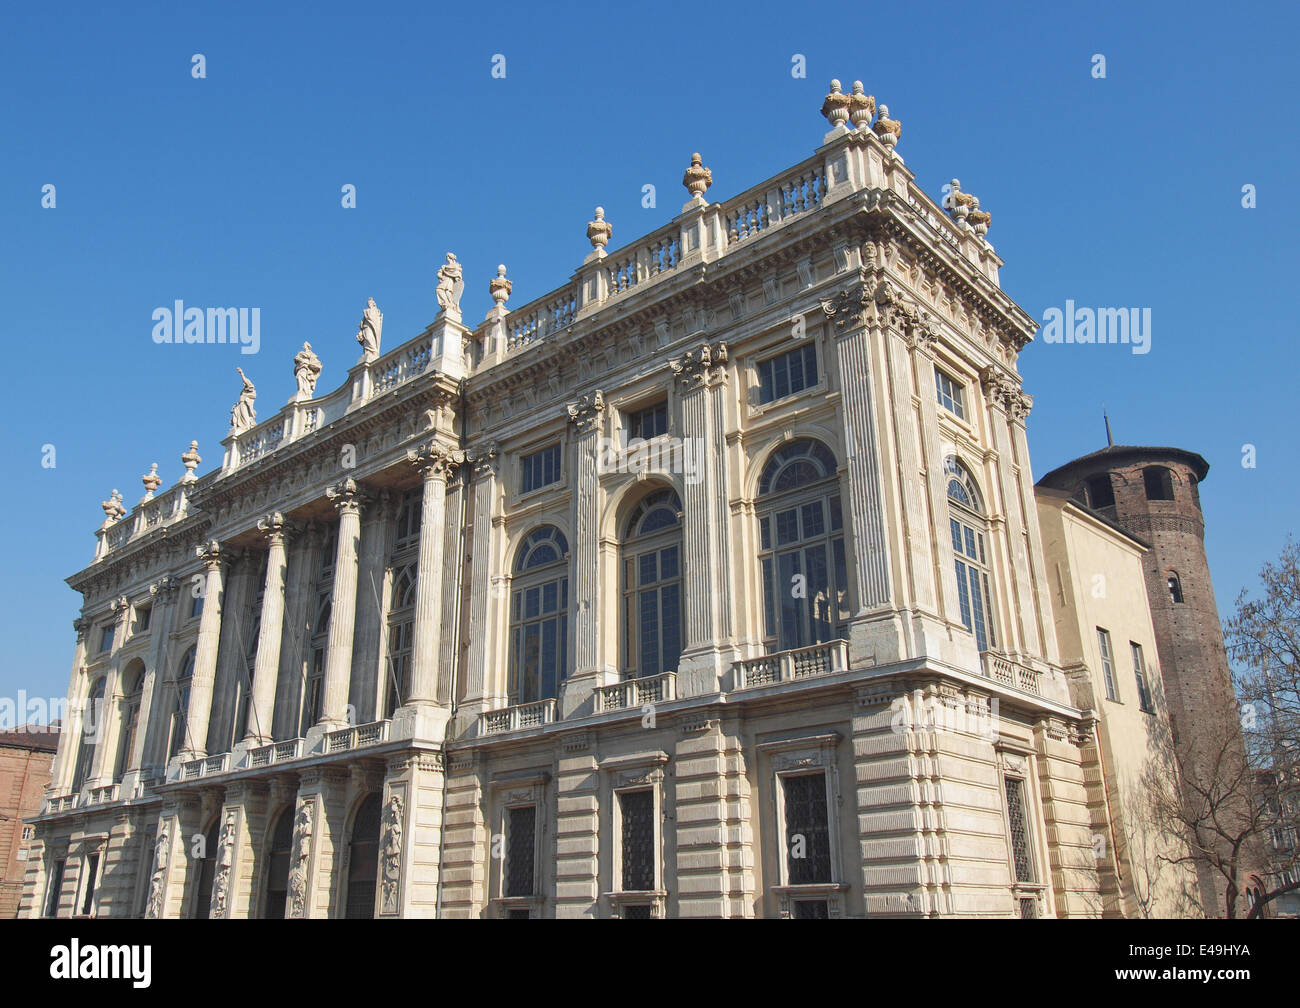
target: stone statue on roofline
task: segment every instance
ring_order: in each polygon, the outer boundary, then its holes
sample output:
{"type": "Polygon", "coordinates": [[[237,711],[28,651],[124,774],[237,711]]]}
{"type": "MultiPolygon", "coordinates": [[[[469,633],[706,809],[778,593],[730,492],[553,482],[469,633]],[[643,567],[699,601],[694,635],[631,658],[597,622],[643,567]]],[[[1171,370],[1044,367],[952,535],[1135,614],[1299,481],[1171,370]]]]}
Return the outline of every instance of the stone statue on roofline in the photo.
{"type": "Polygon", "coordinates": [[[323,369],[320,359],[312,350],[310,342],[304,342],[303,349],[294,357],[294,373],[297,383],[297,392],[295,399],[309,399],[314,397],[317,381],[323,369]]]}
{"type": "Polygon", "coordinates": [[[460,299],[464,286],[462,267],[453,253],[446,253],[446,261],[437,272],[438,281],[436,294],[440,310],[449,314],[460,317],[460,299]]]}
{"type": "Polygon", "coordinates": [[[256,397],[255,387],[241,369],[237,367],[243,386],[239,399],[232,409],[231,416],[231,433],[239,433],[249,429],[256,424],[256,412],[253,404],[256,397]]]}
{"type": "Polygon", "coordinates": [[[367,302],[356,338],[362,349],[364,363],[370,363],[379,357],[380,350],[383,316],[372,296],[367,302]]]}

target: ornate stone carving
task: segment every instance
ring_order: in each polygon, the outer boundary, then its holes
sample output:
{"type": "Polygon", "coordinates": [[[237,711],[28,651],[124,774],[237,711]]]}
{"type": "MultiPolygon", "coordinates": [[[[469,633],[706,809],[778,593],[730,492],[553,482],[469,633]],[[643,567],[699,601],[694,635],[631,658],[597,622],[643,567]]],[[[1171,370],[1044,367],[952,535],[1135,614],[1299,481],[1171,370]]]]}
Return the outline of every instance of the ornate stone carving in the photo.
{"type": "Polygon", "coordinates": [[[597,206],[594,215],[595,219],[589,222],[586,233],[594,249],[598,255],[603,255],[605,247],[612,236],[612,225],[605,221],[603,207],[597,206]]]}
{"type": "Polygon", "coordinates": [[[223,826],[216,854],[216,870],[211,897],[211,916],[218,919],[226,916],[230,885],[230,879],[235,839],[235,812],[232,808],[227,813],[223,826]]]}
{"type": "Polygon", "coordinates": [[[149,472],[140,478],[146,490],[146,494],[142,499],[141,503],[153,499],[154,494],[163,481],[157,474],[158,464],[153,462],[149,472]]]}
{"type": "Polygon", "coordinates": [[[101,528],[106,528],[113,525],[127,513],[122,503],[122,494],[115,488],[111,493],[108,500],[101,502],[101,506],[105,513],[106,519],[101,528]]]}
{"type": "Polygon", "coordinates": [[[605,403],[602,391],[598,389],[566,404],[566,411],[569,422],[580,428],[597,426],[601,421],[605,407],[605,403]]]}
{"type": "Polygon", "coordinates": [[[881,104],[879,108],[879,115],[873,127],[874,132],[886,146],[892,150],[895,145],[901,138],[901,122],[890,119],[888,106],[881,104]]]}
{"type": "Polygon", "coordinates": [[[403,800],[399,794],[392,793],[384,810],[381,871],[381,914],[395,914],[399,911],[398,902],[400,882],[400,868],[403,832],[403,800]]]}
{"type": "Polygon", "coordinates": [[[149,585],[149,593],[165,603],[169,603],[174,600],[180,589],[180,579],[167,575],[149,585]]]}
{"type": "Polygon", "coordinates": [[[356,338],[362,349],[364,363],[370,363],[377,359],[380,352],[383,317],[382,313],[378,308],[374,299],[370,297],[367,301],[367,306],[363,312],[356,338]]]}
{"type": "Polygon", "coordinates": [[[830,83],[830,91],[826,96],[820,113],[826,118],[833,129],[843,127],[849,121],[851,100],[850,96],[843,94],[841,88],[841,82],[837,79],[833,79],[830,83]]]}
{"type": "Polygon", "coordinates": [[[165,884],[170,852],[169,836],[169,827],[164,825],[159,833],[155,847],[154,865],[145,915],[149,920],[162,918],[165,884]]]}
{"type": "Polygon", "coordinates": [[[196,555],[208,569],[213,569],[219,566],[222,561],[222,553],[220,544],[215,539],[196,547],[196,555]]]}
{"type": "Polygon", "coordinates": [[[273,541],[277,538],[283,539],[286,534],[293,530],[292,525],[284,518],[283,514],[277,511],[264,515],[257,520],[257,528],[269,541],[273,541]]]}
{"type": "Polygon", "coordinates": [[[691,158],[691,165],[686,170],[683,177],[683,184],[693,198],[702,198],[714,180],[710,169],[702,165],[702,159],[700,153],[692,153],[691,158]]]}
{"type": "Polygon", "coordinates": [[[916,305],[897,291],[889,280],[882,280],[876,287],[874,299],[878,313],[885,324],[894,326],[906,336],[910,329],[920,323],[920,313],[916,305]]]}
{"type": "Polygon", "coordinates": [[[454,254],[449,252],[444,263],[437,272],[436,296],[440,310],[458,318],[460,314],[460,298],[464,288],[463,271],[454,254]]]}
{"type": "Polygon", "coordinates": [[[253,404],[256,397],[256,389],[252,382],[244,373],[241,368],[236,367],[243,385],[239,398],[231,411],[231,418],[230,431],[236,434],[251,428],[256,424],[256,412],[253,404]]]}
{"type": "Polygon", "coordinates": [[[863,129],[868,127],[875,111],[875,100],[873,96],[865,94],[863,85],[861,81],[853,81],[852,92],[849,96],[849,118],[855,129],[863,129]]]}
{"type": "Polygon", "coordinates": [[[512,283],[506,276],[506,266],[502,264],[497,267],[497,276],[489,281],[490,293],[496,305],[503,308],[512,292],[512,283]]]}
{"type": "Polygon", "coordinates": [[[296,399],[309,399],[314,397],[317,381],[323,369],[320,359],[312,350],[310,342],[304,342],[303,349],[294,357],[294,374],[297,384],[297,390],[296,399]]]}
{"type": "Polygon", "coordinates": [[[406,455],[407,461],[427,478],[434,475],[449,477],[461,465],[465,462],[465,453],[458,451],[448,451],[435,441],[428,444],[408,451],[406,455]]]}
{"type": "Polygon", "coordinates": [[[833,319],[837,329],[842,329],[851,324],[861,320],[865,307],[872,302],[872,292],[867,284],[859,283],[838,292],[830,298],[821,300],[821,308],[826,316],[833,319]]]}
{"type": "Polygon", "coordinates": [[[968,220],[976,235],[983,238],[986,234],[991,224],[991,214],[980,210],[980,204],[977,197],[972,197],[971,209],[968,215],[968,220]]]}
{"type": "Polygon", "coordinates": [[[365,499],[365,495],[354,479],[349,477],[327,488],[326,495],[333,503],[337,511],[341,513],[345,512],[358,513],[365,499]]]}
{"type": "Polygon", "coordinates": [[[308,798],[303,800],[297,811],[294,825],[293,864],[289,874],[289,905],[288,916],[298,918],[306,916],[306,903],[308,872],[314,823],[314,798],[308,798]]]}
{"type": "Polygon", "coordinates": [[[182,462],[186,471],[180,482],[189,483],[196,481],[195,469],[202,460],[198,452],[198,441],[192,440],[188,449],[181,457],[182,462]]]}
{"type": "Polygon", "coordinates": [[[687,386],[700,386],[724,376],[728,359],[727,343],[720,341],[712,345],[702,344],[696,351],[689,351],[680,357],[671,359],[669,366],[677,380],[687,386]]]}
{"type": "Polygon", "coordinates": [[[1018,382],[992,366],[983,369],[980,374],[981,386],[987,401],[992,405],[1002,407],[1011,421],[1023,421],[1028,415],[1032,407],[1033,398],[1023,392],[1018,382]]]}
{"type": "Polygon", "coordinates": [[[471,462],[473,466],[472,474],[476,477],[496,472],[500,461],[500,455],[499,446],[496,441],[492,440],[474,446],[467,454],[467,461],[471,462]]]}

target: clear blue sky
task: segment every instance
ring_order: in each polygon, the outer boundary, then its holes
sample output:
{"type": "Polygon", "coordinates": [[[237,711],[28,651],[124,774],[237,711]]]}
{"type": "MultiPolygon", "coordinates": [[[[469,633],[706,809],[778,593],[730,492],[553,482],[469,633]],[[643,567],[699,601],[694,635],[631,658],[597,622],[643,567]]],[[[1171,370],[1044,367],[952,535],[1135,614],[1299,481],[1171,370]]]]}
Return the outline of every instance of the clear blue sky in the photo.
{"type": "Polygon", "coordinates": [[[457,5],[305,4],[301,15],[271,15],[226,2],[201,15],[163,5],[126,12],[94,5],[7,6],[1,25],[0,290],[10,373],[1,451],[7,483],[0,596],[0,696],[65,692],[80,599],[62,580],[90,562],[103,499],[116,486],[133,505],[152,461],[172,486],[188,441],[198,439],[205,472],[218,463],[241,364],[257,384],[263,417],[293,392],[292,353],[308,338],[325,363],[322,387],[335,388],[357,356],[354,331],[367,295],[384,310],[386,348],[415,335],[436,313],[433,274],[448,249],[465,264],[467,321],[483,317],[495,264],[508,263],[518,305],[563,283],[589,249],[583,232],[596,203],[605,206],[616,246],[667,221],[685,201],[680,175],[696,149],[715,173],[710,198],[724,199],[812,153],[827,126],[817,113],[830,78],[859,79],[905,126],[900,152],[932,196],[955,174],[992,214],[1004,289],[1035,318],[1070,299],[1080,305],[1152,308],[1153,351],[1140,357],[1124,348],[1032,345],[1022,354],[1035,474],[1104,444],[1100,404],[1107,403],[1118,442],[1177,445],[1201,452],[1213,466],[1202,492],[1220,612],[1293,531],[1300,484],[1295,432],[1297,224],[1296,10],[1242,3],[1085,4],[872,6],[748,3],[457,5]],[[260,306],[262,353],[243,357],[228,346],[155,346],[152,311],[180,299],[193,306],[260,306]],[[340,208],[340,186],[357,186],[357,210],[340,208]],[[658,209],[641,208],[643,184],[658,186],[658,209]],[[42,185],[57,186],[57,209],[40,208],[42,185]],[[1257,446],[1258,468],[1242,468],[1242,444],[1257,446]],[[193,53],[207,57],[207,79],[191,78],[193,53]],[[1257,186],[1257,209],[1241,208],[1244,184],[1257,186]],[[1092,78],[1092,54],[1105,54],[1107,79],[1092,78]],[[807,57],[807,79],[791,77],[793,54],[807,57]],[[56,445],[57,468],[41,468],[44,444],[56,445]],[[491,58],[506,56],[506,79],[491,78],[491,58]]]}

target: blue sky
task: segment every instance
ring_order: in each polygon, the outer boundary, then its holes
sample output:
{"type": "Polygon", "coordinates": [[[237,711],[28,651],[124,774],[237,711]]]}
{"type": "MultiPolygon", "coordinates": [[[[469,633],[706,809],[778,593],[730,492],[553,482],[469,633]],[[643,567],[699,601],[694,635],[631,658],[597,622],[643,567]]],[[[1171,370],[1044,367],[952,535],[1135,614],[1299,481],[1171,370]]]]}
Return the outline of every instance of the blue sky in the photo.
{"type": "Polygon", "coordinates": [[[325,362],[321,388],[335,388],[358,355],[353,333],[367,295],[384,309],[386,348],[413,336],[435,315],[434,272],[449,249],[465,264],[467,322],[483,317],[496,263],[508,264],[517,305],[563,284],[588,250],[584,227],[599,203],[614,226],[614,247],[667,222],[685,201],[680,175],[696,149],[715,173],[710,198],[725,199],[811,154],[827,127],[817,113],[830,78],[860,79],[905,127],[899,151],[932,196],[954,175],[991,211],[1004,289],[1035,318],[1063,303],[1152,309],[1152,352],[1136,356],[1123,346],[1031,346],[1020,356],[1026,389],[1036,397],[1029,430],[1036,476],[1103,443],[1102,402],[1122,443],[1171,444],[1202,452],[1213,468],[1202,490],[1208,547],[1221,613],[1292,532],[1300,477],[1294,432],[1296,239],[1296,8],[1168,2],[1140,12],[1128,4],[850,6],[721,3],[538,5],[314,4],[295,16],[227,3],[211,14],[137,5],[133,12],[60,4],[6,11],[1,25],[0,290],[10,373],[0,458],[9,477],[0,584],[0,696],[65,692],[80,599],[62,580],[90,562],[101,502],[114,487],[133,505],[152,461],[170,487],[190,439],[199,440],[203,473],[219,462],[240,364],[258,385],[260,414],[268,417],[293,391],[291,356],[306,338],[325,362]],[[228,346],[155,346],[151,312],[178,299],[195,306],[261,306],[262,353],[244,357],[228,346]],[[342,185],[356,185],[357,209],[340,208],[342,185]],[[644,184],[657,185],[657,209],[640,206],[644,184]],[[191,78],[192,54],[206,56],[207,78],[191,78]],[[56,185],[57,208],[41,209],[43,185],[56,185]],[[1105,55],[1107,78],[1093,79],[1092,54],[1105,55]],[[807,79],[791,76],[793,55],[806,57],[807,79]],[[493,55],[506,56],[506,78],[491,77],[493,55]],[[1241,207],[1245,184],[1256,186],[1257,208],[1241,207]],[[44,444],[56,446],[56,468],[41,467],[44,444]],[[1256,446],[1256,468],[1240,465],[1246,443],[1256,446]]]}

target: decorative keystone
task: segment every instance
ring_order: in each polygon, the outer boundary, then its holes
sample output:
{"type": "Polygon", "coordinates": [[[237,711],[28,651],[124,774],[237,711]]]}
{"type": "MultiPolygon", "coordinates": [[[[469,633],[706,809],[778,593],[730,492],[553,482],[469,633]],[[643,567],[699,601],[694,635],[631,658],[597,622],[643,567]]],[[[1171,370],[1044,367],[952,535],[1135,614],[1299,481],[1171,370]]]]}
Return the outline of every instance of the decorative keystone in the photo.
{"type": "Polygon", "coordinates": [[[683,184],[688,190],[692,197],[702,197],[713,182],[712,171],[702,165],[702,159],[700,153],[692,153],[691,158],[691,164],[685,172],[683,178],[683,184]]]}
{"type": "Polygon", "coordinates": [[[612,235],[612,225],[605,221],[603,207],[597,206],[594,215],[595,219],[588,224],[586,234],[597,253],[603,255],[605,247],[612,235]]]}
{"type": "Polygon", "coordinates": [[[841,88],[841,82],[837,79],[833,79],[830,83],[830,91],[826,96],[820,113],[825,116],[833,129],[844,127],[849,119],[849,110],[851,103],[850,96],[843,94],[841,88]]]}

